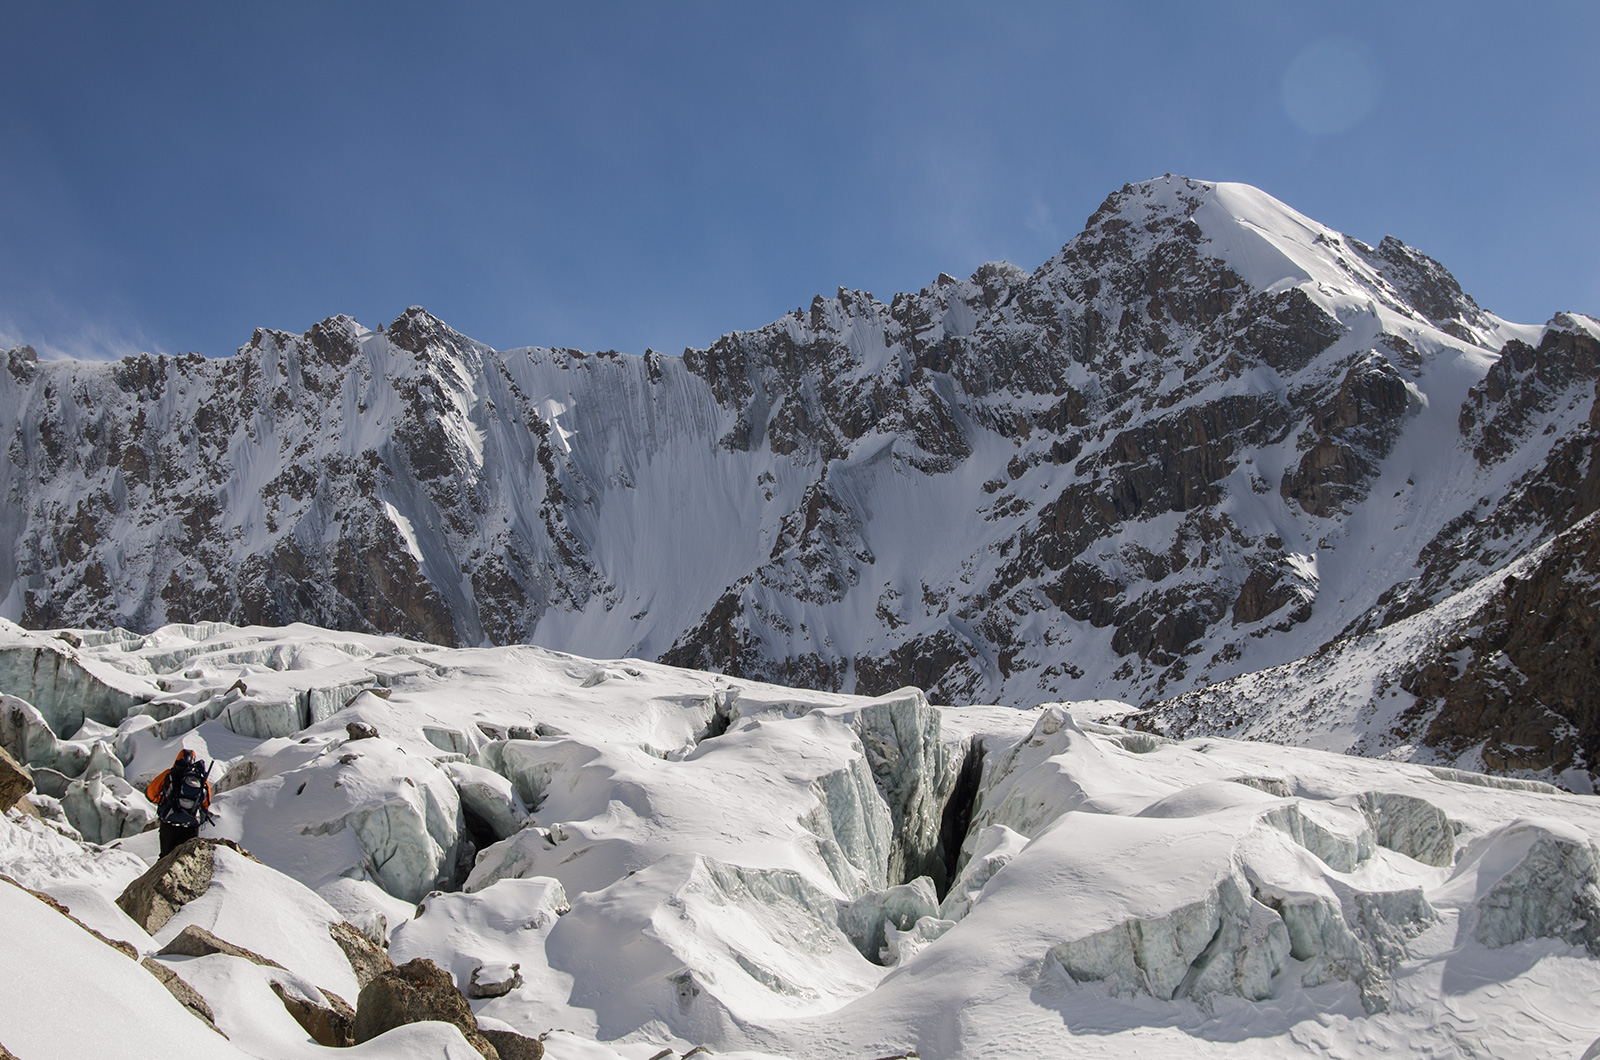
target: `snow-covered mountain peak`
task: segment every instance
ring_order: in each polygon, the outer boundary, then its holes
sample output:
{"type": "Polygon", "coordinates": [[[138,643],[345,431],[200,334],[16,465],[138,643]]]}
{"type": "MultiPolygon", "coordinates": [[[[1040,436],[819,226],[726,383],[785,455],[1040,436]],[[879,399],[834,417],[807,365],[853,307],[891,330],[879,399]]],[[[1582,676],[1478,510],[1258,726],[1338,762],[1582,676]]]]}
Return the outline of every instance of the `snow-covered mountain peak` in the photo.
{"type": "Polygon", "coordinates": [[[642,656],[749,677],[874,695],[915,683],[939,699],[1027,703],[1088,696],[1147,702],[1298,658],[1350,629],[1374,629],[1436,603],[1580,519],[1593,463],[1595,321],[1569,313],[1544,326],[1511,325],[1482,310],[1439,263],[1391,237],[1369,247],[1248,186],[1167,176],[1113,192],[1080,235],[1031,274],[999,261],[885,300],[848,288],[678,358],[531,348],[494,351],[415,306],[375,332],[336,316],[299,335],[263,330],[233,359],[143,357],[116,364],[39,364],[14,350],[0,379],[1,487],[13,501],[0,511],[0,614],[39,627],[75,622],[145,629],[176,619],[298,620],[467,646],[528,640],[581,653],[642,656]]]}
{"type": "Polygon", "coordinates": [[[1550,330],[1574,332],[1580,332],[1600,341],[1600,318],[1587,314],[1562,312],[1554,315],[1546,326],[1550,330]]]}
{"type": "Polygon", "coordinates": [[[1360,327],[1360,317],[1373,317],[1375,330],[1410,331],[1422,326],[1492,350],[1511,337],[1523,337],[1517,328],[1482,310],[1440,263],[1389,235],[1375,248],[1307,217],[1258,188],[1242,183],[1200,181],[1172,175],[1127,186],[1109,196],[1074,240],[1045,269],[1080,260],[1099,270],[1109,262],[1124,262],[1141,276],[1169,271],[1175,261],[1194,254],[1223,266],[1211,284],[1241,284],[1264,295],[1279,296],[1295,291],[1345,326],[1360,327]]]}

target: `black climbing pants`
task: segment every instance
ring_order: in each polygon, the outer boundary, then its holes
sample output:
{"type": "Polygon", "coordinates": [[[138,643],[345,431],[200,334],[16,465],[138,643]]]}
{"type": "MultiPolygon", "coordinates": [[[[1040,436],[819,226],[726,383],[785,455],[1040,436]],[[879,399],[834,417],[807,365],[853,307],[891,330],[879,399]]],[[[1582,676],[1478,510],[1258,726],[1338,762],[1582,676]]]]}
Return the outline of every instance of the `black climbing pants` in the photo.
{"type": "Polygon", "coordinates": [[[199,824],[188,825],[160,822],[160,855],[165,856],[186,841],[197,837],[200,828],[199,824]]]}

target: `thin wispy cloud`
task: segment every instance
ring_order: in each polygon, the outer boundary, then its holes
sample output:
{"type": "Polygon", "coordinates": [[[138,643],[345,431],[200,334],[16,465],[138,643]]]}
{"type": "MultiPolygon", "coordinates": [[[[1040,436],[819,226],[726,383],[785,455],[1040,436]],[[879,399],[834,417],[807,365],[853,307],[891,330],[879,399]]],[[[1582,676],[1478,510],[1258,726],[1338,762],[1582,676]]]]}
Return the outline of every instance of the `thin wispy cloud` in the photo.
{"type": "Polygon", "coordinates": [[[122,325],[97,322],[76,322],[63,326],[44,328],[24,325],[13,318],[0,317],[0,350],[10,350],[24,345],[31,346],[41,360],[77,360],[110,361],[147,353],[167,352],[148,336],[122,325]]]}

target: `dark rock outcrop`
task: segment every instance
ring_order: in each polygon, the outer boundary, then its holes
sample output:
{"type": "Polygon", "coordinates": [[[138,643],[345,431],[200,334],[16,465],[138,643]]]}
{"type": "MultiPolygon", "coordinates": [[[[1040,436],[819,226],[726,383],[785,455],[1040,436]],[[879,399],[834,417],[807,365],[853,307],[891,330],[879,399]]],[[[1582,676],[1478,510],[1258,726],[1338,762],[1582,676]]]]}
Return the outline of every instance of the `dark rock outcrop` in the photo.
{"type": "MultiPolygon", "coordinates": [[[[353,1046],[354,1009],[338,994],[320,987],[308,993],[296,985],[274,978],[271,987],[288,1012],[314,1040],[327,1047],[353,1046]]],[[[156,956],[200,957],[217,954],[243,959],[260,966],[288,972],[279,962],[229,942],[198,926],[186,925],[156,956]]]]}
{"type": "Polygon", "coordinates": [[[1600,515],[1593,515],[1558,536],[1533,565],[1505,578],[1501,587],[1462,632],[1451,637],[1401,677],[1400,685],[1424,702],[1422,709],[1437,708],[1424,737],[1427,743],[1455,753],[1481,742],[1483,762],[1493,770],[1561,771],[1571,768],[1591,770],[1600,765],[1600,704],[1594,679],[1600,671],[1600,618],[1594,605],[1600,582],[1600,515]]]}
{"type": "Polygon", "coordinates": [[[370,724],[358,721],[353,721],[346,724],[347,737],[348,741],[355,741],[375,738],[379,736],[378,730],[370,724]]]}
{"type": "Polygon", "coordinates": [[[277,968],[284,968],[276,961],[222,939],[206,929],[191,924],[185,926],[168,944],[158,951],[157,956],[200,957],[218,953],[247,960],[258,965],[277,968]]]}
{"type": "Polygon", "coordinates": [[[465,993],[471,999],[485,999],[501,997],[522,986],[524,982],[519,964],[514,963],[509,966],[509,975],[498,978],[486,977],[484,968],[480,966],[472,971],[465,993]]]}

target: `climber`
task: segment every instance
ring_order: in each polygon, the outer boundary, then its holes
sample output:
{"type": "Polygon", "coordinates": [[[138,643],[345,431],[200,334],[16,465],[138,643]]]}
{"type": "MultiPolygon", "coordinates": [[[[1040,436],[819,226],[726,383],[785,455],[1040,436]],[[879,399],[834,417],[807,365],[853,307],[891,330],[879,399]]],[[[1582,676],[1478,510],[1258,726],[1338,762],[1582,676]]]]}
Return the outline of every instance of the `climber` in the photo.
{"type": "Polygon", "coordinates": [[[182,749],[171,767],[158,775],[146,789],[147,798],[157,805],[160,825],[160,855],[164,856],[188,840],[196,837],[202,824],[214,819],[209,810],[211,791],[208,779],[210,765],[203,765],[192,750],[182,749]]]}

